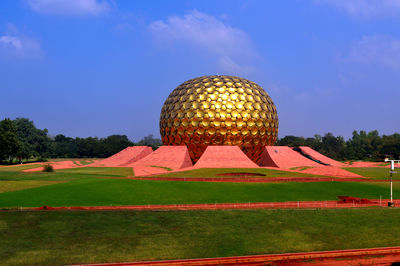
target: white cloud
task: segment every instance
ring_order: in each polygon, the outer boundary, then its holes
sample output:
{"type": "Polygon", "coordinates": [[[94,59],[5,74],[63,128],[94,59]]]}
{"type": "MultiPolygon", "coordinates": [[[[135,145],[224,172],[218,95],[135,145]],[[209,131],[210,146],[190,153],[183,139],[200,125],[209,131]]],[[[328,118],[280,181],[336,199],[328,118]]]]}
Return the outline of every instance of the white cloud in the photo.
{"type": "Polygon", "coordinates": [[[47,14],[60,15],[98,15],[108,11],[110,8],[110,3],[106,0],[26,0],[31,9],[39,13],[47,14]]]}
{"type": "Polygon", "coordinates": [[[228,56],[222,56],[218,58],[217,63],[218,66],[229,74],[242,73],[244,73],[243,74],[252,72],[254,69],[250,66],[239,64],[234,61],[228,56]]]}
{"type": "Polygon", "coordinates": [[[336,7],[346,12],[350,15],[355,17],[364,18],[378,17],[389,16],[395,16],[400,15],[400,0],[316,0],[317,3],[328,4],[336,7]]]}
{"type": "Polygon", "coordinates": [[[20,33],[17,28],[12,24],[8,24],[9,33],[0,36],[0,52],[5,52],[5,53],[19,56],[27,58],[35,58],[42,57],[44,53],[43,52],[38,41],[25,35],[20,33]]]}
{"type": "Polygon", "coordinates": [[[0,43],[3,43],[3,45],[9,45],[18,50],[22,49],[22,45],[20,40],[17,38],[13,36],[12,36],[5,35],[0,37],[0,43]]]}
{"type": "Polygon", "coordinates": [[[243,59],[255,57],[256,53],[253,48],[251,38],[243,31],[237,28],[227,25],[213,16],[194,10],[181,17],[177,16],[171,16],[165,21],[158,20],[149,25],[149,30],[161,43],[170,42],[181,42],[186,43],[198,48],[205,50],[213,55],[217,56],[217,64],[225,70],[237,72],[240,71],[247,71],[248,67],[243,68],[242,64],[237,63],[237,61],[243,61],[243,59]]]}
{"type": "Polygon", "coordinates": [[[400,40],[391,38],[387,36],[372,35],[374,36],[364,36],[352,49],[350,56],[352,60],[364,63],[373,64],[377,64],[396,69],[400,69],[400,40]]]}

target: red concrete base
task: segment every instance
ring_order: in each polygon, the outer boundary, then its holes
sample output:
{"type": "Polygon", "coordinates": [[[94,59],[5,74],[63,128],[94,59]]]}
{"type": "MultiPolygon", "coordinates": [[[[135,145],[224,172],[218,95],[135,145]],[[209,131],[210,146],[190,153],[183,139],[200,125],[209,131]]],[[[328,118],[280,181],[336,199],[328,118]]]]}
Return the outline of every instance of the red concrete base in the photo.
{"type": "Polygon", "coordinates": [[[312,167],[318,167],[322,165],[320,164],[308,159],[288,146],[266,146],[264,151],[262,155],[260,164],[261,166],[276,167],[284,169],[289,169],[297,167],[303,167],[307,166],[312,167]]]}
{"type": "Polygon", "coordinates": [[[153,152],[151,148],[152,147],[144,146],[131,146],[103,160],[94,163],[87,166],[96,167],[100,166],[109,167],[122,167],[135,162],[147,156],[153,152]]]}
{"type": "Polygon", "coordinates": [[[194,168],[257,168],[258,166],[250,159],[244,154],[238,146],[208,146],[207,148],[195,165],[194,168]]]}
{"type": "Polygon", "coordinates": [[[303,153],[309,155],[312,159],[320,161],[325,164],[327,164],[331,166],[340,167],[345,167],[345,164],[332,159],[316,151],[309,147],[305,146],[300,146],[302,147],[299,147],[303,153]]]}

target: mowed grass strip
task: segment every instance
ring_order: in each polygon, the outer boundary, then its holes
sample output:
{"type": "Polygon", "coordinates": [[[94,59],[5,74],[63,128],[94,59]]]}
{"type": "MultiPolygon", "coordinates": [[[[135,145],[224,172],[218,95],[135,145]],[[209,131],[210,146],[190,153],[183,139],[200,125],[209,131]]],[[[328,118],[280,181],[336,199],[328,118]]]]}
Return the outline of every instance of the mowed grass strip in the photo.
{"type": "MultiPolygon", "coordinates": [[[[274,183],[249,183],[191,182],[155,181],[124,179],[105,179],[87,178],[53,185],[10,192],[0,193],[0,207],[37,207],[45,205],[50,206],[89,206],[124,205],[171,204],[207,203],[266,202],[300,201],[323,200],[336,200],[338,195],[346,195],[363,198],[389,198],[389,185],[361,182],[314,182],[306,183],[296,182],[274,183]]],[[[393,191],[398,191],[400,184],[396,184],[393,191]]],[[[395,193],[395,199],[399,196],[395,193]]]]}
{"type": "Polygon", "coordinates": [[[153,177],[185,177],[189,178],[193,177],[204,178],[228,178],[226,177],[232,178],[232,176],[221,176],[217,174],[236,173],[252,173],[263,174],[266,176],[251,176],[256,178],[281,177],[305,177],[309,178],[316,177],[322,177],[327,178],[327,176],[321,176],[309,174],[294,172],[278,170],[262,168],[203,168],[199,169],[172,173],[161,174],[153,177]]]}
{"type": "Polygon", "coordinates": [[[49,185],[53,185],[63,181],[38,181],[34,180],[14,181],[8,181],[0,180],[0,193],[8,192],[12,191],[21,190],[37,187],[49,185]]]}
{"type": "Polygon", "coordinates": [[[4,265],[54,265],[87,263],[120,262],[147,260],[199,258],[279,253],[380,247],[400,245],[399,209],[373,209],[308,210],[185,211],[153,212],[135,212],[129,211],[105,212],[4,212],[0,214],[0,259],[4,265]]]}
{"type": "Polygon", "coordinates": [[[82,167],[80,168],[62,169],[56,170],[53,172],[20,172],[19,169],[12,169],[4,170],[0,171],[0,180],[6,180],[10,181],[17,180],[71,180],[83,178],[94,177],[122,177],[133,176],[133,172],[132,168],[122,167],[82,167]]]}
{"type": "MultiPolygon", "coordinates": [[[[360,175],[365,177],[377,179],[388,179],[390,176],[390,168],[372,167],[357,167],[353,168],[343,168],[346,170],[360,175]]],[[[393,179],[400,179],[400,168],[397,168],[394,170],[398,173],[393,174],[393,179]]]]}

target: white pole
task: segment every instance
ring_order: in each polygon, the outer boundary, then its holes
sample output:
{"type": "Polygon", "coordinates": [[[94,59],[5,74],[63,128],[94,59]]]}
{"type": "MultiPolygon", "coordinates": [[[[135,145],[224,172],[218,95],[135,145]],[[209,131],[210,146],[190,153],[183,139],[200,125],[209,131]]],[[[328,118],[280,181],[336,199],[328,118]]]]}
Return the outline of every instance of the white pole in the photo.
{"type": "Polygon", "coordinates": [[[392,159],[391,163],[391,167],[390,180],[390,198],[392,204],[393,202],[393,193],[392,178],[392,173],[394,170],[394,162],[392,159]]]}

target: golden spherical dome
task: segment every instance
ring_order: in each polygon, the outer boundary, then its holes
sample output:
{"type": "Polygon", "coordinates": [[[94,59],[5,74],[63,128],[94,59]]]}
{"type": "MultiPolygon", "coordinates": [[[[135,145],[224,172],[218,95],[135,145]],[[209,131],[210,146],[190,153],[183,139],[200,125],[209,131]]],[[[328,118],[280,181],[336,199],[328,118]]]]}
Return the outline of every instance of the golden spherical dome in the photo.
{"type": "Polygon", "coordinates": [[[275,144],[278,132],[278,118],[276,108],[272,100],[262,87],[244,78],[222,75],[200,77],[186,81],[173,90],[166,100],[162,108],[160,118],[160,132],[164,145],[187,145],[192,161],[197,161],[208,145],[238,145],[253,161],[258,162],[263,146],[275,144]]]}

